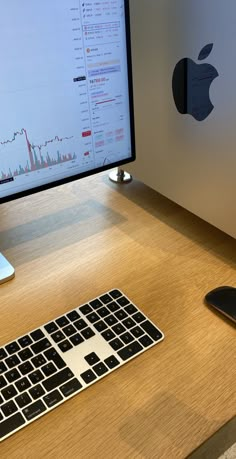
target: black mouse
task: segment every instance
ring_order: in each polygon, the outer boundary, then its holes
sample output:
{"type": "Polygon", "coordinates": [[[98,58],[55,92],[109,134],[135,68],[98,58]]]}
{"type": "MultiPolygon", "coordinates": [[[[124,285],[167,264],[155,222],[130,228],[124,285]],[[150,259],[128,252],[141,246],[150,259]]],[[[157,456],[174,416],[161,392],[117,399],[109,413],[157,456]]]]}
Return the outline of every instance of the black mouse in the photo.
{"type": "Polygon", "coordinates": [[[223,314],[236,323],[236,288],[229,286],[221,286],[212,290],[206,294],[205,299],[206,303],[216,309],[223,314]]]}

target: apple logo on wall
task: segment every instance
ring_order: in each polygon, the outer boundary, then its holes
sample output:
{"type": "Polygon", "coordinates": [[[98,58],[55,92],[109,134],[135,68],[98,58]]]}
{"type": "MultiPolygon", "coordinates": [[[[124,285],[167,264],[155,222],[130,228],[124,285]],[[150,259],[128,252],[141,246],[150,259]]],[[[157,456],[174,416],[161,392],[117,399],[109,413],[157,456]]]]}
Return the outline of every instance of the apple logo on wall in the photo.
{"type": "MultiPolygon", "coordinates": [[[[219,75],[215,67],[207,63],[195,63],[191,58],[184,58],[178,62],[174,70],[172,81],[172,87],[173,95],[176,107],[179,113],[192,115],[197,121],[204,121],[210,114],[214,107],[210,99],[209,92],[212,81],[219,75]]],[[[203,61],[209,56],[213,48],[213,44],[207,44],[201,51],[198,57],[198,61],[203,61]]]]}

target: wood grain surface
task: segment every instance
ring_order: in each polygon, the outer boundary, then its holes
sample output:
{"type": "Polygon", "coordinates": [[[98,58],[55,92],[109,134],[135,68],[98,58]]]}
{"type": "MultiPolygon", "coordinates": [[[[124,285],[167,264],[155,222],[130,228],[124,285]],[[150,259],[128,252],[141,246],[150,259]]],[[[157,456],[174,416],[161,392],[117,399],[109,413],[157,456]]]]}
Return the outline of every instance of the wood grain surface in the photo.
{"type": "Polygon", "coordinates": [[[169,459],[184,458],[190,454],[236,415],[236,340],[235,325],[207,307],[202,300],[208,291],[220,285],[235,285],[236,241],[135,180],[130,185],[115,185],[108,181],[108,174],[104,173],[0,206],[0,249],[16,269],[16,278],[0,287],[1,303],[0,346],[110,289],[121,288],[165,333],[165,340],[3,442],[0,446],[1,459],[38,458],[160,458],[169,459]]]}

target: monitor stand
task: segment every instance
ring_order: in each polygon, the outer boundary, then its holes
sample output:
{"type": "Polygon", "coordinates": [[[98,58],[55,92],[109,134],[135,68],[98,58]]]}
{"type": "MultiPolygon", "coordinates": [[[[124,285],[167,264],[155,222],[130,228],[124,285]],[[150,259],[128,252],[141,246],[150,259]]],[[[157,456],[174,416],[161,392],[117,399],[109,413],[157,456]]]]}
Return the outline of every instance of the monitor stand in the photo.
{"type": "Polygon", "coordinates": [[[0,284],[4,283],[12,279],[15,275],[15,271],[13,267],[1,253],[0,254],[0,284]]]}
{"type": "Polygon", "coordinates": [[[132,176],[119,167],[118,168],[112,171],[109,175],[109,179],[114,182],[117,183],[127,183],[131,181],[132,181],[132,176]]]}

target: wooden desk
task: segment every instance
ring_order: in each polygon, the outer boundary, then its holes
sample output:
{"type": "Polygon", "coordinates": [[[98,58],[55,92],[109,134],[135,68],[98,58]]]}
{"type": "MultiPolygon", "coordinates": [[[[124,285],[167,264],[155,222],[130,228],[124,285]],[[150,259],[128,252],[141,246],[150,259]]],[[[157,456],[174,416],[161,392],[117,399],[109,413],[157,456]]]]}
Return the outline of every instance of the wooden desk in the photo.
{"type": "MultiPolygon", "coordinates": [[[[90,178],[0,206],[0,248],[16,269],[16,279],[0,287],[1,303],[0,345],[12,340],[95,296],[115,287],[123,290],[165,332],[165,340],[140,356],[11,437],[0,445],[1,459],[42,458],[185,458],[236,415],[235,381],[236,377],[236,340],[235,327],[202,304],[205,292],[220,285],[235,285],[236,241],[156,193],[136,180],[128,185],[120,186],[110,183],[106,173],[90,178]]],[[[227,441],[234,442],[235,428],[231,422],[231,434],[227,441]]]]}

